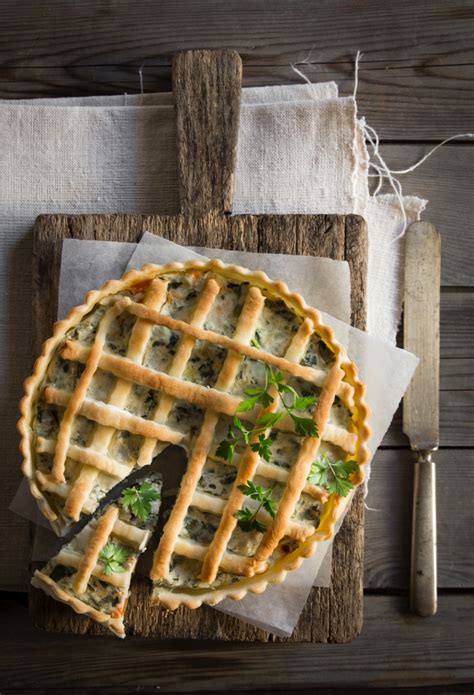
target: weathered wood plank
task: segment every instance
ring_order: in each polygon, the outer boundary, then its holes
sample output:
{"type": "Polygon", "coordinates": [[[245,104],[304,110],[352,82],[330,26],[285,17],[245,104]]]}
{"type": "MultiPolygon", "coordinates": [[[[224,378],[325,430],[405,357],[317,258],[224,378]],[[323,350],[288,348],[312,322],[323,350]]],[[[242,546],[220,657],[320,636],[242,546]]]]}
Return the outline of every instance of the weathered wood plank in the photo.
{"type": "MultiPolygon", "coordinates": [[[[472,270],[474,255],[474,236],[471,222],[474,217],[474,197],[472,193],[472,172],[474,165],[474,147],[467,145],[447,144],[413,172],[399,176],[405,194],[413,194],[428,199],[429,203],[421,218],[431,221],[442,234],[442,270],[441,283],[445,286],[472,286],[474,282],[474,274],[472,270]]],[[[416,163],[431,149],[433,145],[383,145],[381,152],[389,167],[395,170],[405,169],[416,163]]],[[[410,128],[410,120],[407,115],[407,128],[410,128]]],[[[390,192],[390,188],[384,188],[385,191],[390,192]]]]}
{"type": "Polygon", "coordinates": [[[242,64],[240,57],[235,51],[218,52],[202,51],[187,51],[177,55],[173,62],[173,93],[176,105],[176,119],[178,150],[178,170],[180,211],[186,216],[199,216],[212,211],[222,214],[231,212],[232,208],[234,175],[240,107],[242,64]]]}
{"type": "Polygon", "coordinates": [[[474,292],[452,291],[445,291],[442,288],[441,297],[440,334],[440,350],[442,362],[455,358],[461,360],[474,360],[474,292]]]}
{"type": "MultiPolygon", "coordinates": [[[[451,685],[411,687],[403,689],[403,695],[472,695],[474,684],[459,684],[451,685]]],[[[39,689],[11,689],[2,690],[2,695],[51,695],[51,690],[39,689]]],[[[100,688],[101,695],[129,695],[131,686],[118,686],[113,688],[105,686],[100,688]]],[[[97,695],[97,687],[77,688],[73,687],[67,687],[67,695],[97,695]]],[[[370,695],[401,695],[400,688],[376,688],[370,687],[370,695]]],[[[305,692],[312,692],[311,688],[284,687],[285,695],[300,695],[305,692]]],[[[318,695],[338,695],[338,688],[318,688],[318,695]]],[[[150,686],[139,688],[140,695],[156,695],[156,687],[150,686]]],[[[367,695],[367,688],[350,688],[351,695],[367,695]]],[[[270,690],[264,687],[258,689],[258,693],[275,694],[275,687],[270,690]]],[[[248,694],[248,690],[239,690],[232,689],[232,695],[241,695],[248,694]]],[[[165,691],[170,694],[170,690],[165,691]]],[[[178,691],[173,691],[174,695],[178,691]]]]}
{"type": "Polygon", "coordinates": [[[48,634],[32,628],[26,609],[13,602],[7,602],[2,608],[3,629],[0,635],[1,688],[53,688],[63,690],[72,685],[78,689],[106,687],[152,688],[170,691],[208,692],[238,689],[251,692],[279,690],[289,684],[296,688],[347,686],[351,688],[384,687],[452,685],[474,681],[473,651],[474,647],[474,607],[471,594],[441,595],[438,615],[427,620],[408,614],[407,598],[384,596],[365,596],[365,627],[359,639],[350,645],[255,644],[215,643],[211,652],[209,643],[162,641],[151,638],[129,638],[123,643],[112,637],[101,637],[48,634]],[[44,654],[61,655],[60,659],[46,658],[44,654]]]}
{"type": "Polygon", "coordinates": [[[474,392],[474,359],[450,358],[441,361],[441,378],[440,382],[442,390],[468,390],[474,392]]]}
{"type": "MultiPolygon", "coordinates": [[[[406,688],[403,689],[403,695],[472,695],[474,684],[458,684],[456,685],[448,685],[406,688]]],[[[2,695],[51,695],[51,690],[29,689],[2,690],[2,695]]],[[[130,686],[120,686],[115,688],[105,687],[100,688],[101,695],[127,695],[130,691],[130,686]]],[[[98,688],[90,687],[77,689],[73,687],[67,687],[67,693],[71,695],[96,695],[98,688]]],[[[374,688],[370,687],[370,695],[400,695],[400,688],[374,688]]],[[[318,688],[318,695],[338,695],[338,688],[318,688]]],[[[299,695],[303,692],[309,692],[309,689],[289,688],[285,686],[285,695],[299,695]]],[[[140,695],[156,695],[156,689],[153,685],[146,687],[140,687],[140,695]]],[[[350,688],[351,695],[367,695],[367,688],[350,688]]],[[[232,689],[233,695],[241,695],[248,694],[249,690],[232,689]]],[[[275,694],[275,688],[270,690],[264,688],[258,690],[258,693],[275,694]]],[[[172,692],[167,690],[168,694],[172,692]]]]}
{"type": "MultiPolygon", "coordinates": [[[[410,450],[379,450],[373,460],[367,505],[379,511],[366,510],[366,543],[364,585],[366,589],[408,590],[409,582],[411,514],[414,457],[410,450]]],[[[474,449],[439,450],[433,457],[436,463],[438,532],[438,587],[443,588],[474,588],[474,558],[469,550],[472,533],[472,491],[474,483],[474,449]],[[452,500],[456,500],[454,512],[452,500]]]]}
{"type": "MultiPolygon", "coordinates": [[[[468,390],[461,390],[457,391],[440,391],[440,446],[445,448],[454,447],[474,447],[474,433],[472,425],[474,417],[474,391],[468,390]]],[[[395,415],[391,426],[382,442],[382,447],[403,447],[408,446],[408,440],[402,431],[401,407],[395,415]]]]}
{"type": "MultiPolygon", "coordinates": [[[[472,111],[474,83],[471,65],[432,66],[428,65],[397,67],[396,59],[392,66],[366,60],[367,54],[359,70],[358,105],[359,111],[378,132],[382,140],[429,140],[439,141],[456,133],[472,132],[472,111]]],[[[46,97],[87,96],[103,94],[140,94],[139,67],[145,62],[142,72],[145,92],[171,91],[170,67],[152,67],[147,60],[143,60],[136,66],[82,66],[15,68],[0,67],[0,98],[13,99],[46,97]]],[[[290,58],[286,65],[249,67],[244,59],[243,85],[247,87],[275,84],[290,84],[301,83],[301,78],[292,71],[290,58]]],[[[353,62],[299,66],[313,82],[332,80],[338,82],[341,95],[351,95],[353,90],[353,62]]],[[[351,54],[356,54],[357,44],[351,54]]]]}
{"type": "Polygon", "coordinates": [[[0,57],[4,64],[34,66],[46,65],[115,64],[169,63],[169,56],[177,51],[195,48],[235,48],[252,64],[287,63],[306,57],[311,50],[316,62],[346,59],[358,48],[373,60],[387,61],[417,58],[421,61],[435,58],[443,62],[465,63],[472,47],[472,4],[467,0],[455,0],[446,4],[440,0],[422,0],[414,5],[411,1],[360,4],[357,0],[322,1],[316,6],[311,0],[300,0],[290,6],[283,0],[274,0],[270,11],[265,0],[229,0],[225,4],[204,0],[197,4],[191,0],[161,2],[158,9],[150,0],[137,0],[132,6],[125,0],[118,0],[111,5],[107,0],[84,0],[65,9],[61,0],[51,0],[46,7],[38,3],[3,2],[0,57]]]}

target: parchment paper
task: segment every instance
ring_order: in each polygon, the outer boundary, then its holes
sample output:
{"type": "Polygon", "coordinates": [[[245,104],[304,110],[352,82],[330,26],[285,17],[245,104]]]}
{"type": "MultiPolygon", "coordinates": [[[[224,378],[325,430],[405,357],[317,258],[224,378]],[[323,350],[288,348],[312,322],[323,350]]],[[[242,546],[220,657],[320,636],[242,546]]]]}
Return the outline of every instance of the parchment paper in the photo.
{"type": "MultiPolygon", "coordinates": [[[[339,340],[348,346],[349,355],[358,365],[361,375],[367,386],[367,399],[373,411],[371,422],[373,433],[369,445],[373,453],[381,441],[416,367],[417,357],[350,327],[350,274],[347,262],[321,258],[182,247],[152,234],[145,233],[139,244],[70,240],[64,240],[63,245],[57,317],[63,317],[71,307],[81,302],[86,292],[91,288],[98,287],[107,279],[120,277],[126,269],[142,267],[146,263],[163,263],[175,260],[182,261],[194,258],[217,257],[227,263],[235,263],[251,269],[263,269],[271,278],[285,281],[290,289],[300,292],[309,304],[324,312],[324,320],[333,327],[339,340]]],[[[228,600],[221,603],[216,608],[278,635],[286,636],[291,635],[313,585],[328,586],[330,579],[331,542],[320,543],[314,556],[304,562],[301,568],[289,574],[283,585],[269,586],[263,595],[249,594],[239,602],[228,600]]],[[[33,559],[47,560],[58,546],[58,540],[47,527],[47,522],[38,512],[27,488],[23,483],[11,505],[12,510],[36,522],[42,527],[36,535],[33,559]]]]}

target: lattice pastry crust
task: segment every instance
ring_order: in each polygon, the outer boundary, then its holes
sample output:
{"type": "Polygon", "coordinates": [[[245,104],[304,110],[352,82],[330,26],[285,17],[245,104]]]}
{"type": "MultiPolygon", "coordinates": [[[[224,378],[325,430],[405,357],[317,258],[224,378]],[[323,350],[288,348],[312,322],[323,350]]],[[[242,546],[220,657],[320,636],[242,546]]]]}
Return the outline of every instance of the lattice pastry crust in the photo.
{"type": "MultiPolygon", "coordinates": [[[[170,443],[185,447],[189,462],[177,497],[155,553],[151,576],[154,584],[153,599],[173,609],[182,604],[195,609],[204,602],[214,604],[226,597],[241,599],[247,591],[262,592],[269,582],[280,582],[314,552],[318,540],[330,538],[348,500],[308,482],[312,461],[323,455],[331,460],[355,460],[361,468],[351,478],[355,486],[363,481],[363,466],[368,460],[368,410],[356,368],[315,309],[308,308],[300,295],[290,293],[285,284],[271,281],[265,274],[213,261],[145,267],[88,294],[83,305],[73,309],[66,319],[57,323],[26,383],[19,424],[24,473],[40,509],[60,536],[85,515],[92,514],[103,497],[134,470],[147,465],[170,443]],[[282,373],[285,379],[300,395],[317,395],[316,407],[301,415],[314,418],[320,437],[297,436],[290,418],[284,417],[271,433],[273,440],[271,460],[265,461],[247,445],[238,446],[232,465],[218,457],[216,450],[248,387],[262,385],[266,364],[282,373]],[[258,518],[266,530],[242,531],[234,514],[249,502],[237,486],[250,480],[267,487],[271,483],[277,510],[274,518],[261,509],[258,518]]],[[[257,408],[241,416],[252,426],[260,414],[257,408]]],[[[276,397],[268,410],[276,410],[279,402],[276,397]]]]}
{"type": "Polygon", "coordinates": [[[137,517],[120,497],[94,516],[80,532],[68,543],[40,570],[36,570],[31,583],[55,599],[68,605],[77,613],[86,615],[109,629],[118,637],[125,637],[124,624],[124,615],[130,591],[130,583],[139,557],[146,549],[148,542],[157,523],[161,499],[162,477],[155,472],[141,477],[132,484],[129,490],[139,490],[144,482],[152,492],[153,499],[149,503],[147,513],[137,517]],[[107,562],[103,555],[109,551],[111,561],[107,562]]]}

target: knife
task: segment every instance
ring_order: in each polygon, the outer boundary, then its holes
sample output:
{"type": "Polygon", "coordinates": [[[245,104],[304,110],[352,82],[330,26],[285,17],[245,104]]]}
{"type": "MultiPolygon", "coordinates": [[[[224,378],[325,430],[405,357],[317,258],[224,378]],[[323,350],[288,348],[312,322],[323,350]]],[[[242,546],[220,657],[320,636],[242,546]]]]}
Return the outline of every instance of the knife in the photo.
{"type": "Polygon", "coordinates": [[[412,542],[410,588],[410,606],[412,611],[422,616],[435,615],[437,608],[436,508],[435,469],[432,453],[437,450],[439,442],[439,365],[440,283],[440,235],[433,225],[426,222],[416,222],[408,229],[405,240],[404,344],[405,348],[419,357],[419,365],[405,395],[403,405],[403,430],[410,440],[411,449],[415,452],[417,459],[415,465],[412,528],[412,542]]]}

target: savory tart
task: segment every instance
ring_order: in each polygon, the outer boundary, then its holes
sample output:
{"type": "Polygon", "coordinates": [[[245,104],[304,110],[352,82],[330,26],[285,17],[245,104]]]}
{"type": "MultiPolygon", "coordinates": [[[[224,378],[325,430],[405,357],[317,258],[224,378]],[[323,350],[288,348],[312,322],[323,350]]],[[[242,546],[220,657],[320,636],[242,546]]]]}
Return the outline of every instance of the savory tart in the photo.
{"type": "Polygon", "coordinates": [[[173,609],[181,604],[194,608],[205,602],[214,604],[226,597],[241,598],[248,591],[263,592],[268,582],[279,582],[313,552],[318,540],[330,538],[353,489],[363,481],[363,466],[368,460],[368,411],[356,369],[317,311],[306,306],[301,296],[263,274],[216,261],[148,266],[88,294],[83,305],[75,308],[55,328],[26,383],[19,425],[24,472],[40,508],[58,534],[65,533],[85,515],[92,514],[107,493],[134,470],[148,465],[169,443],[184,447],[188,457],[187,469],[156,550],[152,571],[153,599],[173,609]]]}
{"type": "Polygon", "coordinates": [[[85,614],[108,628],[116,635],[124,637],[124,614],[129,594],[130,584],[138,557],[144,552],[153,530],[157,524],[161,498],[161,476],[157,473],[150,473],[123,490],[117,501],[108,505],[91,519],[83,529],[52,558],[41,570],[34,573],[31,584],[44,591],[55,599],[68,605],[79,614],[85,614]]]}

